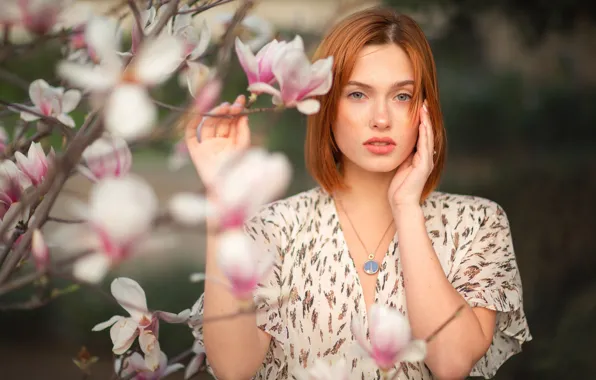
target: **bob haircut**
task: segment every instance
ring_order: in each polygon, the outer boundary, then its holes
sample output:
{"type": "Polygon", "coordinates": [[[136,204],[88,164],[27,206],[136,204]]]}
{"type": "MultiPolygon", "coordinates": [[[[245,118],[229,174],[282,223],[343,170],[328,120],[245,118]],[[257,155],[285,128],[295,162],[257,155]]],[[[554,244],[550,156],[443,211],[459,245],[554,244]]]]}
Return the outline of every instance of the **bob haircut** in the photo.
{"type": "Polygon", "coordinates": [[[333,84],[328,94],[314,97],[320,101],[321,107],[318,113],[308,116],[305,149],[306,166],[312,177],[328,192],[346,188],[338,166],[341,155],[333,137],[332,126],[335,122],[340,96],[351,75],[359,52],[365,46],[395,43],[405,51],[412,63],[415,79],[414,92],[410,111],[413,127],[419,122],[418,111],[426,98],[434,133],[434,145],[436,153],[434,157],[434,167],[426,183],[422,193],[421,202],[435,189],[439,182],[444,165],[446,145],[446,138],[439,101],[435,64],[429,44],[422,30],[412,18],[387,8],[375,7],[354,13],[338,23],[327,33],[314,54],[313,61],[333,55],[333,84]]]}

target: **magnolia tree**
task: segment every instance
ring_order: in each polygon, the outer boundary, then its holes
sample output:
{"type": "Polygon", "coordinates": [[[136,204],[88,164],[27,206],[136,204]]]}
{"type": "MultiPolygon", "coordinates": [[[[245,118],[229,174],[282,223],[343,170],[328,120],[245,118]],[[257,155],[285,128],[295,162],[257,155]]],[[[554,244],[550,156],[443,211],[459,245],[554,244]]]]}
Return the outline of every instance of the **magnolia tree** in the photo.
{"type": "MultiPolygon", "coordinates": [[[[191,1],[124,1],[117,9],[119,15],[91,13],[83,23],[65,28],[61,16],[72,0],[6,0],[0,18],[5,33],[0,59],[52,40],[63,41],[62,58],[55,66],[55,78],[36,78],[27,84],[30,98],[16,104],[0,99],[5,109],[0,115],[18,114],[21,118],[15,125],[0,129],[0,233],[3,243],[0,253],[0,297],[33,283],[34,291],[30,301],[0,306],[4,309],[29,309],[43,306],[65,292],[51,288],[51,277],[61,277],[99,292],[107,274],[122,262],[146,250],[164,250],[167,245],[156,229],[163,226],[198,228],[209,218],[219,219],[220,244],[216,254],[230,292],[247,305],[238,315],[254,311],[251,294],[273,265],[273,257],[265,257],[242,231],[244,222],[263,205],[284,194],[291,178],[291,168],[286,156],[254,147],[230,155],[213,167],[213,179],[203,191],[172,194],[168,202],[160,204],[153,188],[145,180],[131,172],[132,149],[148,142],[174,137],[177,129],[169,127],[173,120],[198,120],[202,117],[223,117],[207,113],[219,99],[231,58],[235,55],[247,76],[249,101],[240,115],[293,108],[304,114],[318,113],[320,104],[313,96],[326,94],[332,85],[332,56],[310,63],[300,35],[283,42],[275,39],[268,23],[248,14],[254,1],[240,1],[235,13],[218,19],[226,27],[222,37],[215,42],[201,13],[231,0],[191,1]],[[93,183],[86,203],[71,201],[72,220],[51,217],[54,204],[68,178],[81,175],[93,183]],[[151,91],[174,76],[189,91],[186,103],[175,106],[153,100],[151,91]],[[14,28],[25,28],[33,37],[32,41],[19,46],[8,37],[14,28]],[[119,21],[126,16],[132,21],[130,48],[121,46],[125,30],[119,21]],[[40,231],[49,219],[63,225],[49,237],[40,231]],[[269,97],[273,106],[259,109],[251,108],[258,97],[269,97]],[[86,112],[85,120],[78,126],[71,114],[74,110],[86,112]],[[58,134],[63,144],[48,149],[48,139],[58,134]],[[168,109],[169,115],[158,119],[158,107],[168,109]],[[205,55],[215,57],[206,65],[205,55]]],[[[179,313],[152,310],[147,303],[145,292],[134,279],[119,276],[109,285],[113,298],[128,314],[89,326],[94,332],[109,329],[114,355],[114,374],[120,378],[159,379],[182,369],[189,379],[205,367],[205,353],[199,341],[170,359],[159,347],[159,323],[180,324],[196,337],[204,320],[198,312],[200,305],[181,305],[179,313]]],[[[399,311],[377,304],[370,311],[369,338],[363,326],[351,326],[363,355],[374,361],[385,374],[399,362],[423,360],[428,340],[413,340],[407,320],[399,311]]],[[[350,367],[344,362],[332,363],[321,361],[303,373],[303,379],[348,379],[350,367]]],[[[174,147],[169,164],[175,168],[190,160],[185,142],[181,139],[174,147]]],[[[83,350],[75,362],[87,376],[95,359],[83,350]]],[[[188,281],[217,281],[197,272],[188,281]]],[[[2,73],[17,83],[25,82],[11,73],[2,73]]]]}

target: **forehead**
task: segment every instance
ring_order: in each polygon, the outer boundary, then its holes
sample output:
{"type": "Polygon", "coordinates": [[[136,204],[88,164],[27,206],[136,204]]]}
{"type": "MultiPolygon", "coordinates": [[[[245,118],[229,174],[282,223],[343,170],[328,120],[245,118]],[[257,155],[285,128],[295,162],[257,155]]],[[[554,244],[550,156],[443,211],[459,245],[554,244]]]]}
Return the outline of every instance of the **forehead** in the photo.
{"type": "Polygon", "coordinates": [[[354,67],[349,80],[362,82],[373,85],[386,83],[390,84],[399,81],[410,79],[414,80],[414,74],[412,64],[407,54],[401,47],[396,44],[387,44],[383,45],[374,45],[366,46],[358,53],[354,67]]]}

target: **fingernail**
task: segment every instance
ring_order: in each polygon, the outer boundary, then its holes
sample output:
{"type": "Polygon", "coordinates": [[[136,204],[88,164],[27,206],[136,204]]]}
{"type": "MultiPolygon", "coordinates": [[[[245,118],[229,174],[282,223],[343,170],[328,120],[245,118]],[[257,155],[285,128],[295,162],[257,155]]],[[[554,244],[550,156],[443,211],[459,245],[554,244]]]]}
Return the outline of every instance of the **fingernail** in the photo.
{"type": "Polygon", "coordinates": [[[230,105],[230,103],[226,101],[227,102],[222,103],[222,106],[226,106],[230,105]]]}
{"type": "Polygon", "coordinates": [[[428,112],[428,109],[426,103],[423,103],[423,108],[425,112],[428,112]]]}

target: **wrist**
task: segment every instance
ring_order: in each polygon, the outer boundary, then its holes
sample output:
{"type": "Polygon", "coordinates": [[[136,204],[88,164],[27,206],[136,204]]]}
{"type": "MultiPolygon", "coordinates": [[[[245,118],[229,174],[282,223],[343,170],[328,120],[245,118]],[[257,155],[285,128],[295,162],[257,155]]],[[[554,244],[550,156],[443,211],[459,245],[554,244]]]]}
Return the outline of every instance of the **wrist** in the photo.
{"type": "Polygon", "coordinates": [[[397,226],[398,225],[405,221],[410,223],[414,219],[421,216],[423,217],[423,214],[421,205],[417,203],[405,203],[403,204],[393,205],[393,216],[397,226]]]}

